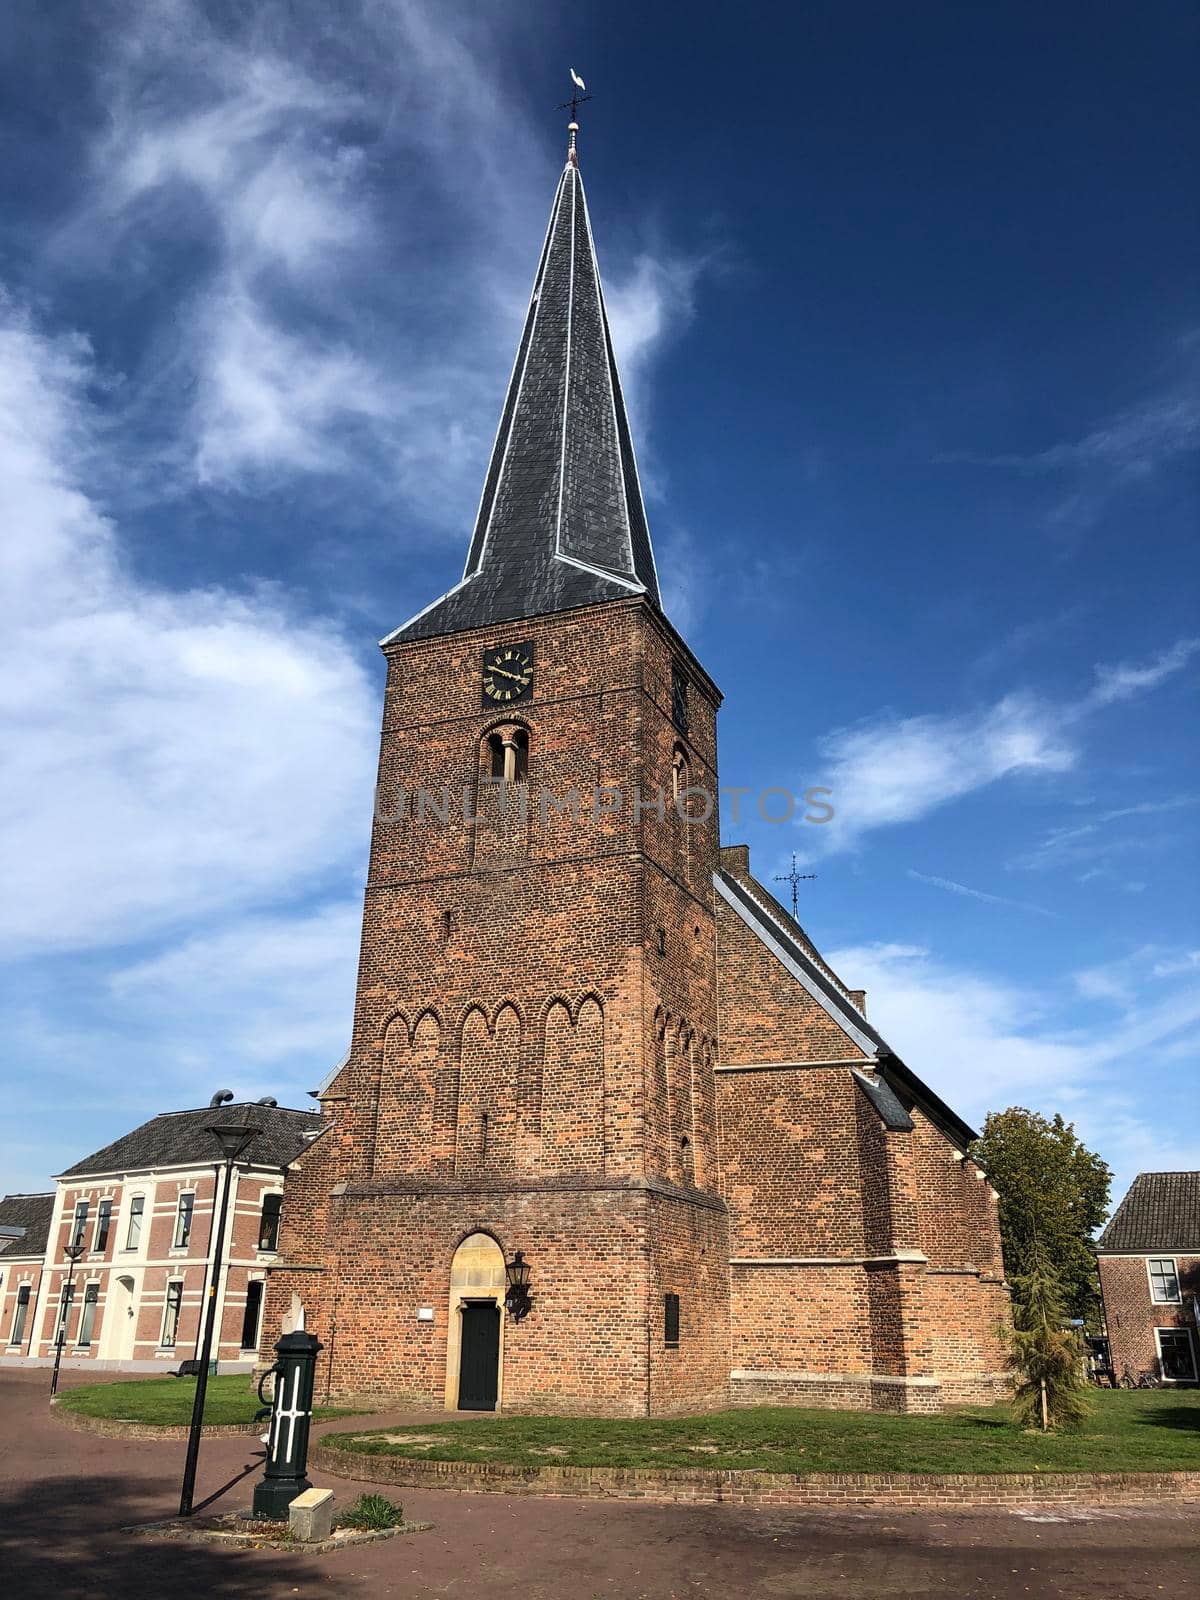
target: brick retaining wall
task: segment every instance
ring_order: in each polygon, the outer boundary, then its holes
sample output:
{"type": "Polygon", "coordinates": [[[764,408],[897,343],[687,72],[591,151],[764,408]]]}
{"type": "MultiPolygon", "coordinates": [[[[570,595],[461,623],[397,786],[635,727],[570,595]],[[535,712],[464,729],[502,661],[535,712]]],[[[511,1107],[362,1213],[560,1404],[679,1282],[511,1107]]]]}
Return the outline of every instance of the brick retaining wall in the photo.
{"type": "MultiPolygon", "coordinates": [[[[190,1431],[187,1425],[158,1426],[142,1422],[96,1417],[54,1405],[51,1409],[51,1415],[56,1421],[73,1430],[113,1438],[153,1440],[187,1440],[190,1431]]],[[[265,1428],[265,1422],[238,1424],[206,1424],[202,1431],[204,1437],[261,1434],[265,1428]]]]}
{"type": "Polygon", "coordinates": [[[467,1463],[375,1455],[340,1450],[318,1441],[310,1454],[310,1466],[335,1476],[411,1488],[669,1502],[780,1505],[819,1508],[844,1507],[1016,1506],[1065,1507],[1148,1504],[1165,1501],[1200,1501],[1200,1472],[1121,1473],[933,1474],[825,1474],[799,1475],[728,1469],[648,1469],[467,1463]]]}

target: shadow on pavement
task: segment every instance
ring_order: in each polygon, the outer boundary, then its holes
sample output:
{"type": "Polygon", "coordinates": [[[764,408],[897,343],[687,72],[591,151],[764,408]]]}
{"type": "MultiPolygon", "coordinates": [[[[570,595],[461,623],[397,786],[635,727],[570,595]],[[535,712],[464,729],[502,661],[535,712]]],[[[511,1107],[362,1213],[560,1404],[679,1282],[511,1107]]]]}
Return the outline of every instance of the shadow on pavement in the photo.
{"type": "Polygon", "coordinates": [[[111,1479],[91,1475],[56,1479],[7,1496],[0,1510],[0,1570],[4,1571],[6,1591],[25,1600],[161,1600],[168,1595],[268,1599],[272,1596],[314,1592],[320,1576],[306,1557],[269,1551],[243,1551],[211,1545],[156,1541],[120,1533],[121,1525],[148,1520],[145,1494],[125,1490],[111,1479]]]}

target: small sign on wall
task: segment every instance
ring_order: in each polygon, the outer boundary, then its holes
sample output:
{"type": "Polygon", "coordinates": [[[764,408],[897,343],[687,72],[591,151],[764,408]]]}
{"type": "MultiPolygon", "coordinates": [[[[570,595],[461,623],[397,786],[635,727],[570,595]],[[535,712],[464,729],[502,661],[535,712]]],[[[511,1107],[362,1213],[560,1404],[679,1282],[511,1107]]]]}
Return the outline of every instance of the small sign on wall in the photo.
{"type": "Polygon", "coordinates": [[[417,1320],[423,1322],[432,1322],[434,1319],[434,1311],[432,1307],[428,1306],[422,1306],[417,1308],[417,1320]]]}

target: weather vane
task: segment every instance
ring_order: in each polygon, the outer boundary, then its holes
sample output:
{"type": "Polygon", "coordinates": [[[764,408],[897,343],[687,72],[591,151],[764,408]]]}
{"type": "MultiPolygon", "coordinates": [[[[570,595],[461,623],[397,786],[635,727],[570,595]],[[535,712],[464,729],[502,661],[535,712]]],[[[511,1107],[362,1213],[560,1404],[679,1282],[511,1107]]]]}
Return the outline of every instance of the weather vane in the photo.
{"type": "Polygon", "coordinates": [[[792,913],[794,921],[798,921],[798,882],[816,880],[817,874],[802,874],[797,871],[796,860],[796,854],[793,850],[791,868],[790,873],[775,875],[775,881],[790,882],[792,889],[792,913]]]}
{"type": "Polygon", "coordinates": [[[572,122],[577,121],[577,105],[584,103],[593,97],[586,92],[586,84],[572,66],[569,70],[574,89],[572,96],[569,101],[561,103],[557,109],[570,109],[572,122]]]}

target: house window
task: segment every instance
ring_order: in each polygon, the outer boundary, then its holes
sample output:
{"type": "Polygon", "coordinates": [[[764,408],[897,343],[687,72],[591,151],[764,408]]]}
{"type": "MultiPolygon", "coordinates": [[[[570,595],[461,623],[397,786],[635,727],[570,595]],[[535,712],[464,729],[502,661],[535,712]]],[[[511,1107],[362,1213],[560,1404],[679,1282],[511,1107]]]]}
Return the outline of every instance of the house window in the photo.
{"type": "Polygon", "coordinates": [[[264,1285],[261,1280],[252,1280],[247,1283],[246,1300],[241,1337],[241,1347],[243,1351],[257,1350],[264,1285]]]}
{"type": "Polygon", "coordinates": [[[664,1343],[669,1348],[678,1348],[680,1336],[680,1299],[677,1293],[665,1293],[664,1298],[664,1343]]]}
{"type": "Polygon", "coordinates": [[[10,1343],[16,1347],[23,1342],[31,1295],[31,1289],[29,1285],[25,1285],[19,1288],[10,1339],[10,1343]]]}
{"type": "Polygon", "coordinates": [[[160,1344],[163,1349],[174,1349],[177,1340],[184,1284],[181,1280],[175,1280],[167,1284],[160,1344]]]}
{"type": "Polygon", "coordinates": [[[71,1236],[72,1244],[81,1244],[86,1228],[89,1211],[89,1201],[81,1200],[76,1203],[71,1236]]]}
{"type": "Polygon", "coordinates": [[[106,1247],[110,1231],[112,1208],[112,1200],[106,1198],[99,1202],[93,1247],[94,1251],[103,1252],[106,1247]]]}
{"type": "Polygon", "coordinates": [[[99,1291],[99,1284],[94,1282],[88,1284],[85,1291],[77,1345],[81,1347],[90,1346],[92,1342],[99,1291]]]}
{"type": "Polygon", "coordinates": [[[1156,1303],[1179,1303],[1181,1298],[1177,1273],[1174,1258],[1150,1258],[1148,1262],[1148,1267],[1152,1301],[1156,1303]]]}
{"type": "Polygon", "coordinates": [[[1186,1327],[1176,1328],[1157,1328],[1155,1332],[1158,1345],[1160,1370],[1163,1381],[1191,1383],[1197,1380],[1196,1354],[1190,1330],[1186,1327]]]}
{"type": "Polygon", "coordinates": [[[57,1329],[56,1340],[66,1341],[69,1325],[71,1308],[74,1296],[74,1283],[64,1283],[61,1293],[57,1329]]]}
{"type": "Polygon", "coordinates": [[[277,1251],[282,1200],[282,1194],[267,1194],[263,1196],[258,1245],[260,1251],[277,1251]]]}
{"type": "Polygon", "coordinates": [[[174,1249],[188,1248],[191,1235],[195,1197],[194,1193],[183,1193],[179,1196],[173,1244],[174,1249]]]}
{"type": "Polygon", "coordinates": [[[145,1196],[137,1195],[132,1197],[131,1201],[126,1243],[125,1249],[136,1249],[140,1241],[145,1202],[145,1196]]]}

